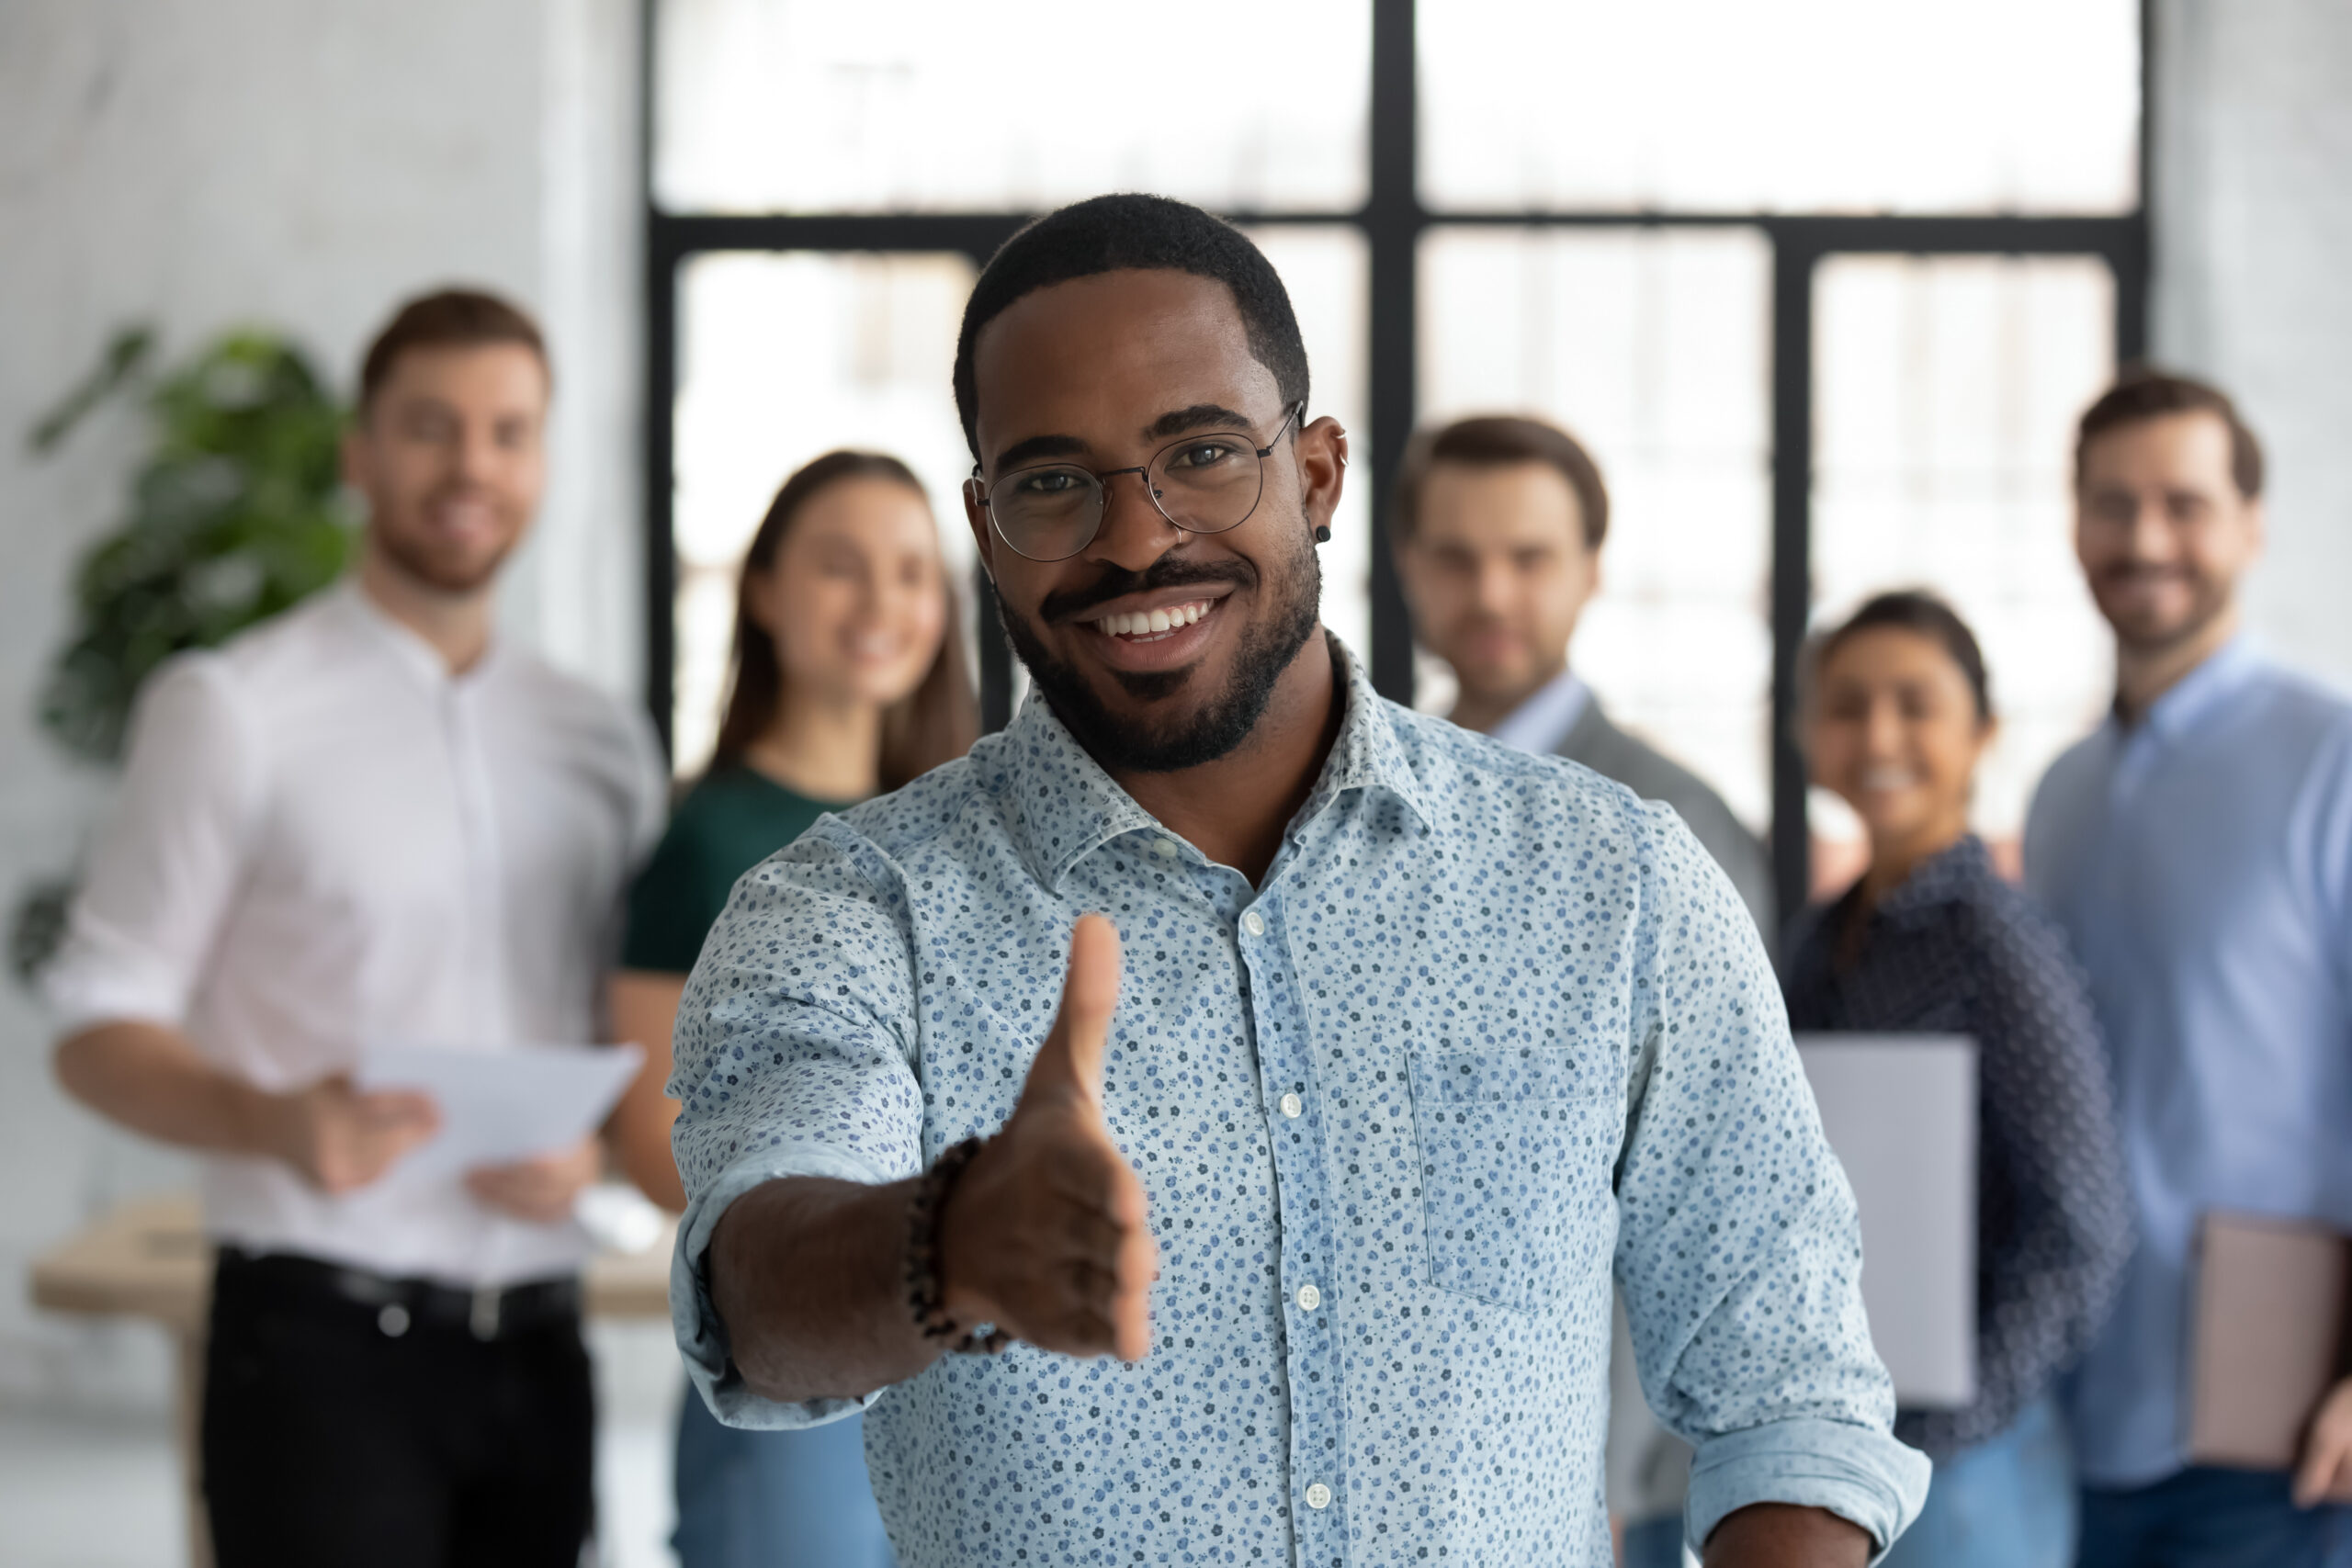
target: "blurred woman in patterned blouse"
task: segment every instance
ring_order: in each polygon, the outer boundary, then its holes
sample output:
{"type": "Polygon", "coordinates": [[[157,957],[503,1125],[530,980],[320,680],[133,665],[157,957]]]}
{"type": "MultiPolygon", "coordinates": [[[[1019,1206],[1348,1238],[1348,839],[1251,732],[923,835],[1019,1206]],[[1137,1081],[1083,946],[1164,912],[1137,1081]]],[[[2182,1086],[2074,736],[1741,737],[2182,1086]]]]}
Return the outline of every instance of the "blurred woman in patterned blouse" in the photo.
{"type": "Polygon", "coordinates": [[[1975,637],[1948,604],[1925,592],[1883,593],[1815,641],[1809,665],[1804,735],[1813,781],[1846,799],[1867,827],[1871,859],[1864,874],[1834,901],[1806,912],[1788,937],[1783,984],[1792,1029],[1966,1034],[1977,1041],[1980,1072],[1976,1398],[1963,1409],[1903,1410],[1894,1430],[1935,1461],[1927,1511],[1883,1561],[1891,1568],[2058,1568],[2073,1560],[2074,1488],[2052,1390],[2101,1323],[2131,1245],[2129,1210],[2104,1049],[2082,978],[2058,930],[2022,892],[2002,880],[1968,821],[1973,772],[1996,730],[1987,674],[1975,637]]]}

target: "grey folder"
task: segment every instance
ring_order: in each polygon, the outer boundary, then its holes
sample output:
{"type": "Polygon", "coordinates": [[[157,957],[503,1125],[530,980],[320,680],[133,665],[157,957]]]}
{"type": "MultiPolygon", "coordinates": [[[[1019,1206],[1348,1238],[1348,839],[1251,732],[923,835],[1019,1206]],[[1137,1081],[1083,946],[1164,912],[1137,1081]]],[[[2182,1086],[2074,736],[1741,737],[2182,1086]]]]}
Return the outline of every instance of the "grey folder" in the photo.
{"type": "Polygon", "coordinates": [[[1907,1408],[1957,1408],[1972,1403],[1975,1393],[1978,1106],[1976,1046],[1966,1035],[1800,1033],[1795,1040],[1828,1139],[1858,1199],[1863,1246],[1861,1291],[1874,1344],[1892,1377],[1898,1404],[1907,1408]]]}
{"type": "Polygon", "coordinates": [[[2312,1223],[2215,1213],[2205,1216],[2199,1232],[2194,1311],[2189,1457],[2194,1463],[2268,1470],[2292,1470],[2300,1457],[2305,1428],[2328,1389],[2346,1369],[2347,1287],[2352,1285],[2352,1239],[2312,1223]]]}

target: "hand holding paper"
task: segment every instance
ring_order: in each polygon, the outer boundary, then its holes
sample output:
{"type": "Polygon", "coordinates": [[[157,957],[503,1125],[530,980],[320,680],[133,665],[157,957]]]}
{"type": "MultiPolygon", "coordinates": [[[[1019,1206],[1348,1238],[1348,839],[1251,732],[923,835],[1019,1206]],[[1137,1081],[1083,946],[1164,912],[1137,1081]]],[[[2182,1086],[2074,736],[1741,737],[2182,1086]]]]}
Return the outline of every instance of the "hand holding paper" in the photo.
{"type": "Polygon", "coordinates": [[[373,1184],[407,1154],[433,1136],[439,1125],[439,1111],[430,1095],[408,1090],[358,1091],[346,1076],[335,1075],[298,1091],[269,1097],[266,1145],[311,1183],[332,1195],[340,1195],[373,1184]]]}
{"type": "Polygon", "coordinates": [[[440,1130],[401,1162],[399,1173],[403,1179],[454,1176],[490,1168],[537,1167],[537,1170],[510,1168],[491,1181],[492,1190],[534,1206],[572,1165],[594,1159],[594,1145],[582,1149],[638,1071],[644,1053],[634,1044],[596,1047],[536,1045],[488,1048],[387,1042],[369,1049],[357,1078],[361,1089],[421,1090],[441,1108],[440,1130]]]}

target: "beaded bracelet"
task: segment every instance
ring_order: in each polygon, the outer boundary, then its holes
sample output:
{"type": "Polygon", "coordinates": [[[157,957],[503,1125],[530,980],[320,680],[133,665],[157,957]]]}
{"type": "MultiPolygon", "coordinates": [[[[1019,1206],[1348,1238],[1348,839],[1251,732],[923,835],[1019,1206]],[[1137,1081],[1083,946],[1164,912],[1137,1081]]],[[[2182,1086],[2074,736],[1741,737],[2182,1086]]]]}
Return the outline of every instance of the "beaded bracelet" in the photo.
{"type": "Polygon", "coordinates": [[[947,1348],[952,1353],[994,1355],[1010,1344],[1010,1335],[983,1324],[986,1333],[965,1329],[946,1314],[939,1269],[939,1225],[948,1196],[963,1172],[983,1146],[983,1140],[974,1136],[950,1146],[917,1181],[908,1210],[909,1233],[904,1271],[909,1304],[917,1325],[926,1339],[952,1339],[947,1348]]]}

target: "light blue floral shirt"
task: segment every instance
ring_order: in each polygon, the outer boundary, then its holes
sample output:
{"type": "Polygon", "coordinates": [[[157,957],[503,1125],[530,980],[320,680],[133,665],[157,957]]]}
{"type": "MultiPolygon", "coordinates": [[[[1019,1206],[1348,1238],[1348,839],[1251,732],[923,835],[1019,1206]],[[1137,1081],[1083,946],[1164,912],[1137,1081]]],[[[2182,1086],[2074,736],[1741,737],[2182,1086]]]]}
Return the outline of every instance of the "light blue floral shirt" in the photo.
{"type": "Polygon", "coordinates": [[[1143,1177],[1161,1258],[1149,1357],[1134,1366],[1015,1348],[998,1359],[953,1357],[867,1401],[870,1474],[907,1568],[1029,1563],[1607,1564],[1601,1462],[1612,1267],[1628,1300],[1645,1393],[1668,1425],[1697,1445],[1688,1524],[1694,1543],[1733,1509],[1767,1499],[1826,1506],[1890,1541],[1923,1500],[1928,1464],[1889,1436],[1893,1394],[1863,1320],[1855,1206],[1801,1077],[1771,970],[1732,888],[1674,815],[1568,761],[1527,755],[1381,700],[1349,659],[1344,728],[1261,888],[1165,831],[1089,759],[1041,700],[963,760],[819,826],[743,878],[703,950],[676,1022],[676,1154],[690,1198],[672,1285],[677,1336],[695,1382],[723,1420],[746,1427],[804,1427],[856,1404],[775,1405],[751,1393],[731,1364],[701,1270],[713,1224],[737,1195],[777,1177],[897,1180],[1006,1117],[1055,1012],[1072,922],[1087,909],[1108,912],[1124,940],[1124,983],[1105,1058],[1111,1132],[1143,1177]]]}

